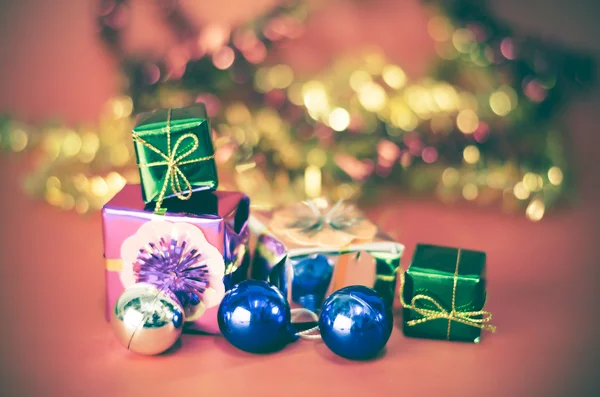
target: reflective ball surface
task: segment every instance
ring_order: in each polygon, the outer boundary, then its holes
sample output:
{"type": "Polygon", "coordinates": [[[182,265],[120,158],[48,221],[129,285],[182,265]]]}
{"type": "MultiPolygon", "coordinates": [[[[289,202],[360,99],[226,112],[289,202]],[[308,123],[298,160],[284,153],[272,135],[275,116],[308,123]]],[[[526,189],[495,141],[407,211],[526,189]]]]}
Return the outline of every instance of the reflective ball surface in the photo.
{"type": "Polygon", "coordinates": [[[293,264],[292,297],[293,301],[300,304],[305,308],[315,312],[319,311],[324,300],[332,278],[333,270],[333,264],[325,255],[317,254],[302,259],[293,264]]]}
{"type": "Polygon", "coordinates": [[[363,286],[350,286],[341,289],[329,296],[325,302],[319,320],[319,325],[322,338],[327,347],[336,354],[347,359],[362,360],[371,358],[384,348],[391,334],[393,326],[393,318],[392,309],[386,305],[384,301],[373,289],[363,286]]]}
{"type": "Polygon", "coordinates": [[[289,304],[281,292],[275,287],[264,281],[246,280],[235,286],[225,295],[219,307],[218,316],[219,328],[224,337],[233,345],[243,351],[254,353],[267,353],[280,350],[293,340],[293,333],[290,329],[291,319],[289,304]]]}
{"type": "Polygon", "coordinates": [[[111,322],[117,338],[124,347],[136,353],[146,355],[157,355],[169,349],[181,336],[184,320],[183,308],[175,296],[169,290],[162,290],[153,285],[145,283],[137,283],[126,289],[118,299],[113,310],[111,322]]]}

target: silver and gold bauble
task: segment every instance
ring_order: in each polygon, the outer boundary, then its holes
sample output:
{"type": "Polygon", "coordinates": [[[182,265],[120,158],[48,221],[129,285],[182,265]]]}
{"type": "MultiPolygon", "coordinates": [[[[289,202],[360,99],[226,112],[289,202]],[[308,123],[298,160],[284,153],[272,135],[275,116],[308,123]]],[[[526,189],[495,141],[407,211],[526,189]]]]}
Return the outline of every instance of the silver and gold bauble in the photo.
{"type": "Polygon", "coordinates": [[[181,334],[184,321],[183,308],[175,296],[169,290],[157,288],[153,285],[145,283],[139,283],[131,286],[119,297],[111,315],[111,321],[118,340],[127,349],[139,354],[150,355],[157,355],[167,350],[177,341],[181,334]]]}

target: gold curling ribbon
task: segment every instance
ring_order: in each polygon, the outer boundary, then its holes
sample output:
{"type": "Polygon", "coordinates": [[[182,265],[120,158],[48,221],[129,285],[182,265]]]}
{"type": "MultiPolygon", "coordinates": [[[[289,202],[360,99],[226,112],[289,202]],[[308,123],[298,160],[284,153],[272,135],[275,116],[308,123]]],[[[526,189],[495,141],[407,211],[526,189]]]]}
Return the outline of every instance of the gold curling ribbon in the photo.
{"type": "Polygon", "coordinates": [[[122,269],[123,265],[123,261],[120,259],[110,259],[106,258],[105,261],[105,266],[106,270],[111,271],[120,272],[122,269]]]}
{"type": "Polygon", "coordinates": [[[161,156],[165,160],[151,163],[137,164],[140,167],[168,166],[166,176],[156,203],[155,213],[161,213],[161,207],[169,181],[173,192],[180,200],[187,200],[191,198],[192,194],[192,188],[191,184],[179,167],[186,164],[206,161],[214,158],[214,155],[207,156],[195,159],[183,160],[198,149],[199,145],[199,140],[193,133],[187,133],[181,136],[176,142],[171,150],[171,115],[172,109],[168,109],[168,113],[166,129],[168,154],[166,154],[154,146],[144,140],[136,133],[133,134],[133,139],[161,156]],[[191,148],[182,154],[177,153],[180,145],[190,137],[194,142],[191,148]],[[187,191],[183,194],[182,181],[187,191]]]}
{"type": "Polygon", "coordinates": [[[433,298],[424,294],[415,295],[412,299],[410,305],[405,302],[403,298],[403,293],[405,281],[405,275],[401,271],[400,288],[400,300],[403,307],[414,311],[423,317],[415,320],[406,321],[408,326],[412,326],[436,319],[447,319],[448,323],[446,339],[450,339],[451,326],[453,321],[495,333],[496,327],[488,323],[492,320],[492,313],[482,310],[465,312],[456,310],[455,306],[458,277],[459,265],[461,253],[461,249],[458,249],[456,265],[453,280],[452,302],[451,311],[447,311],[442,305],[433,298]],[[419,301],[426,301],[432,303],[437,309],[428,309],[417,307],[419,301]],[[482,318],[475,318],[480,316],[482,318]]]}

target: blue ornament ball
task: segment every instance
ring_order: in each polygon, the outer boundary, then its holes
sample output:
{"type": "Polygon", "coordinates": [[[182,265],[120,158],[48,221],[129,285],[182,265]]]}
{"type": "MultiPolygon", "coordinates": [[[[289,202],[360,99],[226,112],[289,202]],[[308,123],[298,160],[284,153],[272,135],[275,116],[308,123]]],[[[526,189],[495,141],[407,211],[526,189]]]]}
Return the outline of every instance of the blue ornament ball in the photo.
{"type": "Polygon", "coordinates": [[[393,326],[393,316],[391,307],[385,304],[384,300],[373,289],[363,286],[349,286],[334,292],[325,302],[319,320],[319,325],[322,338],[327,347],[336,354],[347,359],[360,360],[372,358],[384,348],[391,334],[393,326]]]}
{"type": "Polygon", "coordinates": [[[222,300],[218,312],[218,320],[220,331],[229,342],[240,350],[253,353],[267,353],[276,351],[281,349],[294,339],[294,333],[291,329],[291,317],[289,304],[281,292],[275,287],[264,281],[252,280],[246,280],[233,287],[222,300]]]}
{"type": "Polygon", "coordinates": [[[314,312],[318,312],[324,300],[332,278],[333,270],[333,265],[327,257],[318,253],[317,255],[307,257],[299,261],[293,265],[292,294],[292,300],[305,308],[314,312]]]}

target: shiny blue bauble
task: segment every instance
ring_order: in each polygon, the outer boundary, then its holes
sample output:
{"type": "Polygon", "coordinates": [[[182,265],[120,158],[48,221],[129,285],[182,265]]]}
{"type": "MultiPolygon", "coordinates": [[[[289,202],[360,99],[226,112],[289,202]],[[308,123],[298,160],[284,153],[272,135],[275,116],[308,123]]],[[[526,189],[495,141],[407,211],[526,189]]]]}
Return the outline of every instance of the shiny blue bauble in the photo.
{"type": "Polygon", "coordinates": [[[270,353],[281,349],[296,338],[291,327],[291,317],[289,304],[281,292],[275,287],[264,281],[252,280],[246,280],[235,286],[228,292],[221,302],[218,312],[218,320],[220,331],[229,342],[240,350],[253,353],[270,353]]]}
{"type": "Polygon", "coordinates": [[[292,300],[305,308],[314,312],[318,312],[324,300],[332,278],[333,270],[333,265],[326,256],[319,254],[306,257],[299,260],[293,264],[292,295],[292,300]]]}
{"type": "Polygon", "coordinates": [[[324,304],[319,320],[319,325],[322,338],[328,348],[341,357],[354,360],[363,360],[372,358],[384,348],[391,334],[393,326],[393,316],[391,308],[386,305],[384,301],[373,289],[362,286],[350,286],[341,289],[330,295],[324,304]]]}

